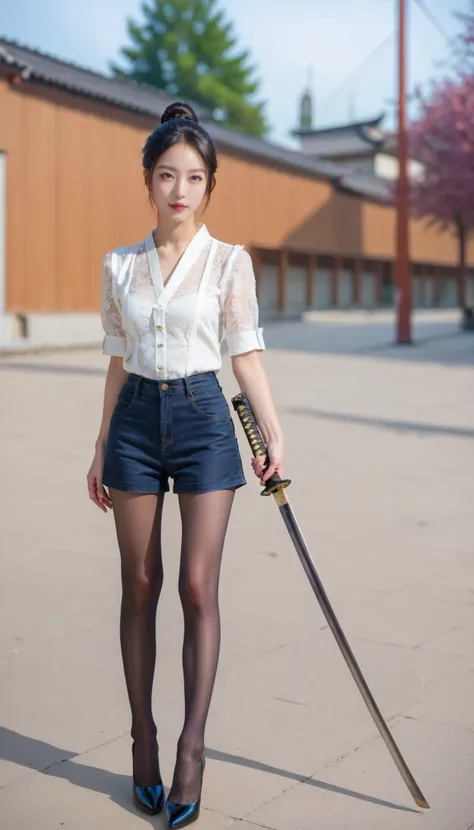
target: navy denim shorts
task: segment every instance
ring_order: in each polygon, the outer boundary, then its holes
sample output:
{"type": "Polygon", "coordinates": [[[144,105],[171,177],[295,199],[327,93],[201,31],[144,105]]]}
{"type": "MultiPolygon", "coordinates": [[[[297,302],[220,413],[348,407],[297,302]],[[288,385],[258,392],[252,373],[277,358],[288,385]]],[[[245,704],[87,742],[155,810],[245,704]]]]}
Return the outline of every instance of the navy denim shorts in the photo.
{"type": "Polygon", "coordinates": [[[161,381],[130,374],[120,392],[111,420],[105,453],[103,483],[107,487],[138,493],[169,492],[169,476],[174,480],[173,493],[194,493],[241,487],[246,483],[231,412],[214,371],[182,379],[161,381]]]}

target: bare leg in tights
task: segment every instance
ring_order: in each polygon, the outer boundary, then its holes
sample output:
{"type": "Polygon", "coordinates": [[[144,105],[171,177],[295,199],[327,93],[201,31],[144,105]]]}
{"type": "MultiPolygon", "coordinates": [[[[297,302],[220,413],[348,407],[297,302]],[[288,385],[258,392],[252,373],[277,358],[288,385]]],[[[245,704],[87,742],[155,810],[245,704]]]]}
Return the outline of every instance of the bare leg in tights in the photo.
{"type": "Polygon", "coordinates": [[[170,802],[186,804],[195,801],[199,794],[200,774],[198,762],[203,752],[205,727],[217,669],[220,645],[220,619],[218,601],[218,589],[223,546],[234,495],[234,490],[222,490],[203,494],[180,494],[179,500],[183,531],[179,580],[179,590],[184,616],[183,667],[184,679],[185,711],[184,725],[178,743],[176,763],[172,785],[169,795],[170,802]]]}
{"type": "Polygon", "coordinates": [[[134,494],[110,488],[121,560],[122,598],[120,621],[120,638],[126,683],[132,714],[131,735],[135,742],[134,773],[136,783],[141,786],[152,786],[159,783],[160,777],[157,741],[156,737],[157,731],[152,712],[152,691],[156,654],[156,610],[163,582],[163,572],[161,548],[161,523],[164,495],[134,494]]]}

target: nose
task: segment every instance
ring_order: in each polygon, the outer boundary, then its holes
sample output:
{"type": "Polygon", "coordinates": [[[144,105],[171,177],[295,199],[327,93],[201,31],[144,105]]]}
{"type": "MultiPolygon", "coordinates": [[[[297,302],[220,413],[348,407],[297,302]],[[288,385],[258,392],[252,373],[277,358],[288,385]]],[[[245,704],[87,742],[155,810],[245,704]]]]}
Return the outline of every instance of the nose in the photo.
{"type": "Polygon", "coordinates": [[[181,179],[182,178],[177,178],[175,184],[174,193],[176,200],[184,199],[186,191],[186,181],[181,179]]]}

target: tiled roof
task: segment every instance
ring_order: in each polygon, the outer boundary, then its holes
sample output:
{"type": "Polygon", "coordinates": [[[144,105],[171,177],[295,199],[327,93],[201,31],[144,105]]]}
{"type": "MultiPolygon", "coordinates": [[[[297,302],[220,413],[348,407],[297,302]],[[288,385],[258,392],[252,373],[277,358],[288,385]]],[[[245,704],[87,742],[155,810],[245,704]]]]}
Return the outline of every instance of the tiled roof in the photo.
{"type": "Polygon", "coordinates": [[[232,150],[239,151],[267,161],[287,165],[303,173],[311,174],[326,179],[331,179],[339,176],[346,170],[345,166],[320,159],[313,159],[309,158],[297,150],[292,150],[257,137],[227,128],[214,122],[208,122],[202,121],[201,123],[220,147],[227,147],[232,150]]]}
{"type": "Polygon", "coordinates": [[[392,193],[391,182],[374,174],[355,170],[343,176],[335,183],[338,188],[345,191],[374,200],[385,202],[390,202],[392,193]]]}
{"type": "MultiPolygon", "coordinates": [[[[165,92],[126,79],[114,78],[89,70],[17,43],[8,39],[0,37],[0,67],[11,67],[31,82],[38,81],[134,112],[160,119],[163,111],[172,100],[165,92]]],[[[301,152],[289,149],[257,137],[234,130],[210,120],[206,111],[197,105],[196,110],[202,124],[219,147],[242,153],[268,163],[280,164],[303,174],[328,180],[346,187],[356,194],[359,183],[361,187],[360,195],[370,196],[371,191],[378,195],[381,190],[380,185],[370,185],[362,175],[353,172],[350,166],[317,158],[309,157],[301,152]]]]}
{"type": "Polygon", "coordinates": [[[379,115],[373,118],[361,121],[345,123],[341,125],[335,125],[318,128],[302,128],[293,130],[292,134],[296,136],[322,136],[330,134],[335,134],[347,132],[352,132],[367,129],[374,129],[379,128],[384,117],[384,113],[380,113],[379,115]]]}
{"type": "MultiPolygon", "coordinates": [[[[7,64],[21,72],[26,79],[42,81],[80,94],[130,110],[153,116],[159,119],[164,109],[172,100],[167,94],[154,88],[124,79],[108,77],[99,73],[84,69],[74,64],[63,61],[4,38],[0,38],[0,64],[7,64]]],[[[309,159],[299,152],[288,149],[264,140],[218,124],[206,117],[207,113],[201,107],[195,107],[202,124],[219,146],[252,155],[264,160],[287,165],[304,173],[327,179],[340,175],[341,167],[325,161],[309,159]]]]}
{"type": "Polygon", "coordinates": [[[292,134],[300,138],[304,152],[313,155],[325,158],[336,159],[342,156],[356,155],[368,151],[381,149],[386,139],[379,126],[384,118],[383,114],[376,118],[366,121],[319,129],[303,130],[295,130],[292,134]]]}
{"type": "Polygon", "coordinates": [[[18,70],[25,79],[36,80],[131,110],[159,118],[166,106],[173,101],[167,94],[154,88],[139,84],[129,80],[117,78],[110,78],[98,73],[21,45],[12,41],[0,37],[0,64],[7,65],[18,70]]]}

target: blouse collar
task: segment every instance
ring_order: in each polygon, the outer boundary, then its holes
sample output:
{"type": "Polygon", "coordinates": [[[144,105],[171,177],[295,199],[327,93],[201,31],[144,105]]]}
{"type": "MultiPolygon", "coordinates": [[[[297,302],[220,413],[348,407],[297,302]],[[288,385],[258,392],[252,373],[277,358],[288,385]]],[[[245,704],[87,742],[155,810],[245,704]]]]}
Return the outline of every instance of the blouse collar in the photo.
{"type": "Polygon", "coordinates": [[[156,294],[159,299],[165,299],[175,292],[188,272],[192,264],[209,241],[212,238],[205,224],[199,224],[195,234],[188,244],[180,258],[173,272],[166,282],[166,284],[163,284],[161,268],[159,259],[153,236],[153,230],[151,230],[146,240],[146,249],[151,273],[155,287],[156,294]]]}

